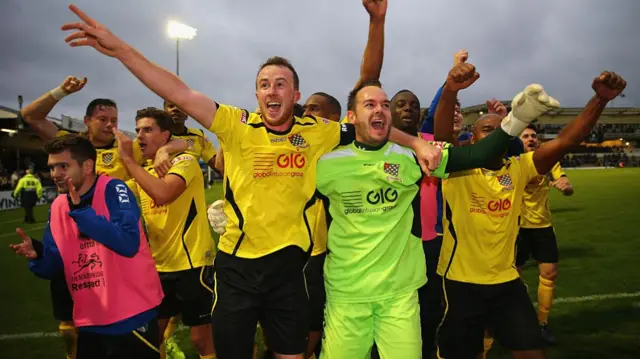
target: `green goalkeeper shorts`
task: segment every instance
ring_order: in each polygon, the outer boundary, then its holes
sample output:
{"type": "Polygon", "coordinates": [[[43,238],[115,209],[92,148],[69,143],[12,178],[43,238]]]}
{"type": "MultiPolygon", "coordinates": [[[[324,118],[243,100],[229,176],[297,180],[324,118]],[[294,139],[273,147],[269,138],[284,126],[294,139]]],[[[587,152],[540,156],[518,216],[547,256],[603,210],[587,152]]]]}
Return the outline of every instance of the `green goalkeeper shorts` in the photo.
{"type": "Polygon", "coordinates": [[[417,290],[412,293],[381,301],[364,303],[335,303],[330,300],[326,301],[324,334],[320,359],[361,359],[370,358],[371,350],[375,341],[379,353],[382,358],[420,359],[422,351],[421,331],[420,322],[420,311],[417,290]]]}

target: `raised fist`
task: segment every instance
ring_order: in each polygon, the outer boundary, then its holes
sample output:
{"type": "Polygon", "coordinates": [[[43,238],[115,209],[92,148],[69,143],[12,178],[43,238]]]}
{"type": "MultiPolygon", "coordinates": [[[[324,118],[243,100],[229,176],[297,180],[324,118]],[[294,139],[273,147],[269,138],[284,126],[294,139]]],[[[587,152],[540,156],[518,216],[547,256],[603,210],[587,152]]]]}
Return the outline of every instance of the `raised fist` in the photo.
{"type": "Polygon", "coordinates": [[[601,73],[601,75],[597,77],[593,80],[592,87],[595,92],[597,96],[605,100],[610,101],[622,93],[622,92],[626,86],[626,81],[620,76],[613,72],[608,72],[606,71],[601,73]]]}
{"type": "Polygon", "coordinates": [[[445,88],[450,91],[458,91],[467,88],[475,82],[480,76],[475,70],[475,66],[471,64],[467,63],[462,63],[457,65],[456,65],[451,69],[449,73],[446,81],[445,88]]]}
{"type": "Polygon", "coordinates": [[[385,18],[387,10],[387,0],[363,0],[363,4],[365,8],[369,14],[371,18],[380,20],[385,18]]]}
{"type": "Polygon", "coordinates": [[[81,81],[79,78],[72,76],[68,76],[59,87],[68,95],[79,91],[85,86],[87,82],[87,78],[85,76],[81,81]]]}
{"type": "Polygon", "coordinates": [[[453,65],[454,66],[464,63],[467,61],[469,56],[467,51],[465,50],[460,50],[454,54],[454,58],[453,65]]]}

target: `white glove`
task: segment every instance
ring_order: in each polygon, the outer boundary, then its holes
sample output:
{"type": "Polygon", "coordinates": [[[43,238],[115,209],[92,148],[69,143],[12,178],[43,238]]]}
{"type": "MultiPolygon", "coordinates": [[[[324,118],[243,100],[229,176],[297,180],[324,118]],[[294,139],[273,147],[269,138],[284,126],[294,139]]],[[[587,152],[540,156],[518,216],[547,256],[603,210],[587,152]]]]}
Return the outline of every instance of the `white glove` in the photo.
{"type": "Polygon", "coordinates": [[[518,93],[513,99],[511,104],[512,110],[502,121],[501,126],[505,132],[512,136],[518,136],[530,123],[543,114],[554,108],[559,108],[560,104],[557,100],[547,94],[542,86],[538,84],[531,84],[526,87],[523,92],[518,93]]]}
{"type": "Polygon", "coordinates": [[[217,200],[208,207],[207,213],[208,219],[210,224],[214,231],[220,235],[224,234],[226,230],[227,221],[227,217],[223,211],[223,206],[224,202],[221,200],[217,200]]]}

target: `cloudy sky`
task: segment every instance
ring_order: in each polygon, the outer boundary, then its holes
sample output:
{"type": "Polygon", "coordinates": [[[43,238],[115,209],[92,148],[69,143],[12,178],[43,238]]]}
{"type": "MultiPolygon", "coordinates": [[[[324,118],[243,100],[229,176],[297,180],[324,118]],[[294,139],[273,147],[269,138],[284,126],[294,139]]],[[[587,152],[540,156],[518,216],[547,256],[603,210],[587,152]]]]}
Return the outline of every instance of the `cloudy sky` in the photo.
{"type": "MultiPolygon", "coordinates": [[[[385,60],[381,80],[390,95],[405,87],[416,92],[424,104],[429,102],[451,67],[453,52],[466,48],[481,77],[475,85],[460,94],[464,106],[474,105],[492,97],[507,100],[529,83],[539,82],[566,107],[583,106],[592,94],[591,80],[603,70],[613,70],[624,76],[628,83],[626,97],[615,100],[615,106],[640,106],[640,0],[539,0],[530,2],[505,0],[458,0],[438,1],[416,0],[389,0],[386,33],[385,60]]],[[[115,0],[105,1],[77,0],[76,5],[102,23],[153,61],[171,70],[175,70],[175,42],[167,37],[166,26],[169,19],[179,20],[199,29],[196,38],[180,43],[180,75],[190,86],[205,93],[217,101],[251,109],[256,107],[254,81],[257,68],[268,56],[277,55],[289,58],[300,73],[302,100],[315,91],[327,92],[346,102],[346,94],[358,78],[359,66],[367,35],[368,16],[360,0],[216,0],[115,0]]],[[[62,0],[2,0],[0,7],[0,105],[17,108],[17,95],[22,95],[27,103],[60,83],[67,75],[86,76],[90,80],[83,91],[64,99],[51,113],[58,118],[61,113],[81,119],[87,103],[95,97],[107,97],[118,101],[121,128],[133,130],[135,109],[148,106],[161,106],[161,100],[142,85],[116,60],[103,56],[91,48],[70,48],[64,42],[65,33],[59,30],[62,23],[77,20],[62,0]]]]}

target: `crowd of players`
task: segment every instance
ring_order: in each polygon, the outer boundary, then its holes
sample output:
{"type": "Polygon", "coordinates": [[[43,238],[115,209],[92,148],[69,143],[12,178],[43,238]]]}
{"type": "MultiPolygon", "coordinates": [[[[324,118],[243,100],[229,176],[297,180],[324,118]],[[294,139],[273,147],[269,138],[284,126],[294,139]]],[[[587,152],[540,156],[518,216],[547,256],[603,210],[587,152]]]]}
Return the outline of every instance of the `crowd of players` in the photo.
{"type": "Polygon", "coordinates": [[[167,342],[180,316],[201,358],[250,358],[256,355],[254,336],[259,322],[269,351],[277,358],[365,358],[375,354],[383,358],[475,358],[486,354],[493,337],[517,358],[543,358],[545,343],[555,341],[547,326],[559,258],[548,206],[548,192],[552,186],[569,196],[573,189],[557,162],[590,133],[606,104],[620,94],[627,83],[613,72],[603,72],[592,81],[595,93],[582,112],[552,140],[541,145],[530,122],[560,104],[539,85],[529,85],[513,99],[511,113],[495,99],[487,102],[490,112],[474,124],[470,138],[459,137],[462,121],[457,95],[480,78],[465,51],[459,52],[419,131],[420,102],[414,93],[404,89],[389,99],[378,80],[382,69],[386,0],[362,0],[371,22],[359,80],[349,95],[345,119],[336,98],[320,91],[307,98],[303,114],[293,115],[300,96],[298,74],[288,60],[274,56],[261,66],[256,78],[257,111],[252,112],[216,102],[187,86],[175,75],[153,63],[72,4],[70,8],[82,21],[63,25],[62,30],[75,30],[65,40],[72,46],[89,46],[119,61],[148,88],[165,100],[164,109],[144,108],[136,114],[136,137],[133,141],[117,130],[118,114],[115,102],[98,98],[88,105],[85,120],[88,132],[79,136],[60,131],[45,118],[59,100],[83,88],[88,80],[71,77],[24,108],[20,115],[45,141],[51,175],[61,195],[54,201],[42,241],[33,240],[18,229],[22,242],[11,247],[27,258],[34,274],[51,280],[52,304],[70,358],[155,358],[174,355],[167,342]],[[207,209],[199,158],[224,172],[224,198],[207,209]],[[530,255],[539,262],[538,317],[518,272],[530,255]],[[217,155],[203,132],[186,127],[187,114],[217,136],[221,146],[217,155]],[[208,224],[221,235],[216,251],[208,224]]]}

